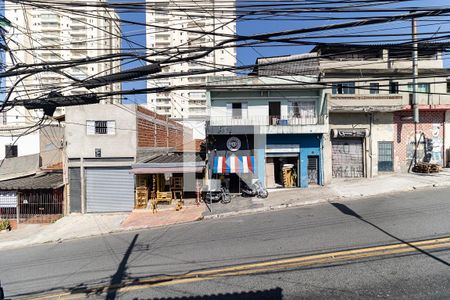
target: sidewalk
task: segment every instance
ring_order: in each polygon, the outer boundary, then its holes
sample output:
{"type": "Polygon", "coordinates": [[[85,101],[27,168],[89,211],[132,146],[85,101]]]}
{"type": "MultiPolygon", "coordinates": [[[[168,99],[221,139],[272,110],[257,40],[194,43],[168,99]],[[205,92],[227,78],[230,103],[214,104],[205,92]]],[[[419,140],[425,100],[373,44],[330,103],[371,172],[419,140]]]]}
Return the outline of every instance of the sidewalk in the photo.
{"type": "Polygon", "coordinates": [[[59,242],[67,240],[90,237],[131,230],[171,225],[195,221],[202,218],[202,214],[205,209],[204,205],[198,206],[185,206],[179,211],[175,211],[174,207],[164,208],[160,208],[156,214],[150,210],[134,211],[130,213],[81,214],[72,214],[60,219],[52,224],[23,224],[16,230],[0,233],[0,250],[10,248],[14,248],[28,246],[38,244],[59,242]]]}
{"type": "Polygon", "coordinates": [[[439,174],[396,174],[380,176],[372,179],[335,180],[330,184],[324,187],[311,187],[307,189],[286,189],[270,190],[268,199],[234,197],[230,204],[213,203],[212,206],[203,204],[198,207],[194,205],[187,205],[180,211],[175,211],[174,206],[163,208],[162,205],[155,215],[151,210],[135,211],[128,213],[89,214],[73,214],[65,217],[52,224],[45,225],[25,224],[12,232],[0,232],[0,250],[9,248],[13,248],[45,243],[59,242],[65,240],[89,237],[124,231],[158,227],[196,221],[202,219],[208,219],[267,211],[342,199],[355,199],[383,194],[436,186],[450,186],[450,169],[445,169],[439,174]]]}
{"type": "Polygon", "coordinates": [[[265,199],[236,197],[232,199],[231,203],[225,205],[220,203],[207,204],[207,209],[204,213],[204,219],[209,219],[251,213],[267,211],[290,207],[313,204],[323,202],[342,199],[354,199],[396,192],[407,191],[421,188],[443,186],[450,185],[450,169],[444,169],[442,172],[433,174],[395,174],[383,175],[369,179],[365,178],[357,179],[339,179],[324,187],[314,186],[307,189],[279,189],[269,190],[269,197],[265,199]]]}

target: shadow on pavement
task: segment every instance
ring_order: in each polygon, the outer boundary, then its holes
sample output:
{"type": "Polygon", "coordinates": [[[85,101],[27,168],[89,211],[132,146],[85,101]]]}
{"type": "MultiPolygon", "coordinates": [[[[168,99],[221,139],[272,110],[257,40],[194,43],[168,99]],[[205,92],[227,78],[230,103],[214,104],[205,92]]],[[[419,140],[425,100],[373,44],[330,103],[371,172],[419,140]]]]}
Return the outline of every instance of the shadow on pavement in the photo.
{"type": "MultiPolygon", "coordinates": [[[[282,289],[278,287],[273,289],[259,291],[241,292],[237,293],[217,294],[210,295],[196,296],[171,297],[167,298],[149,298],[149,300],[208,300],[212,299],[217,300],[274,300],[282,300],[282,289]]],[[[134,298],[134,300],[145,300],[142,298],[134,298]]]]}
{"type": "Polygon", "coordinates": [[[136,234],[133,239],[129,246],[120,263],[115,274],[112,277],[107,291],[106,300],[112,300],[116,298],[117,290],[117,289],[113,287],[120,286],[120,285],[127,276],[127,263],[130,256],[136,243],[139,234],[136,234]]]}
{"type": "Polygon", "coordinates": [[[424,250],[419,248],[416,246],[404,240],[397,237],[381,228],[375,224],[365,219],[350,208],[344,204],[335,202],[331,202],[330,204],[336,208],[341,212],[344,214],[357,218],[363,222],[373,227],[382,232],[390,237],[395,239],[400,242],[407,245],[412,248],[425,255],[447,266],[450,266],[450,263],[447,262],[424,250]]]}

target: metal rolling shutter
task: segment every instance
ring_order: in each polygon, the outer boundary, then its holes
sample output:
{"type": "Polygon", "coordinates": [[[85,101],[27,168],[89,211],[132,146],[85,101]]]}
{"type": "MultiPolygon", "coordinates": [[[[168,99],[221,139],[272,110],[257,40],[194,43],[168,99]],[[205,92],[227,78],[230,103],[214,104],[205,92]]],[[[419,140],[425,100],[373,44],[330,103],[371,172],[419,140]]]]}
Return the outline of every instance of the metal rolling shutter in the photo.
{"type": "Polygon", "coordinates": [[[134,207],[134,175],[129,173],[129,169],[107,168],[86,168],[86,194],[87,212],[108,212],[131,211],[134,207]]]}
{"type": "Polygon", "coordinates": [[[363,167],[363,146],[362,139],[332,139],[332,172],[333,178],[355,178],[364,176],[363,167]]]}

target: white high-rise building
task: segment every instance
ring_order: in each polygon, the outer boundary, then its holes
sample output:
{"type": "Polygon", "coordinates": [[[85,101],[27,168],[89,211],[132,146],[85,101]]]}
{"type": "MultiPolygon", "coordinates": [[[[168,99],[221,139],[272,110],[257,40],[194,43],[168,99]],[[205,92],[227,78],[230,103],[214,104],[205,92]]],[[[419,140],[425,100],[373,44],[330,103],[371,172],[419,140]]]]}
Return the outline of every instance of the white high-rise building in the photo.
{"type": "MultiPolygon", "coordinates": [[[[24,4],[5,1],[5,16],[12,24],[6,35],[6,42],[10,50],[5,53],[6,70],[19,64],[31,64],[48,63],[96,57],[120,52],[121,36],[119,16],[111,9],[66,5],[72,2],[68,0],[58,1],[47,8],[24,4]]],[[[14,87],[10,100],[18,99],[22,100],[33,99],[40,96],[46,95],[51,91],[57,91],[65,95],[69,95],[93,92],[101,92],[120,91],[121,85],[117,83],[90,90],[73,87],[74,78],[80,80],[91,77],[107,75],[120,71],[120,60],[110,61],[106,60],[94,63],[82,64],[61,70],[65,74],[60,74],[53,72],[42,72],[27,78],[17,84],[22,76],[5,78],[4,86],[6,91],[10,91],[14,87]]],[[[36,123],[43,114],[39,111],[30,111],[18,106],[0,115],[0,159],[5,156],[5,145],[11,144],[24,132],[23,128],[36,123]]],[[[16,154],[20,156],[39,152],[39,141],[27,134],[16,141],[17,149],[16,154]]],[[[121,97],[115,96],[103,101],[116,103],[120,102],[121,97]]],[[[63,114],[64,110],[60,108],[55,114],[63,114]]],[[[100,2],[106,2],[106,0],[94,0],[100,2]]]]}
{"type": "MultiPolygon", "coordinates": [[[[147,46],[152,59],[163,60],[169,57],[181,57],[176,55],[177,51],[183,51],[201,48],[207,49],[234,35],[236,31],[235,12],[235,0],[207,0],[185,1],[147,0],[147,46]]],[[[203,119],[207,116],[206,94],[204,89],[185,89],[162,93],[148,93],[147,103],[150,108],[160,114],[167,115],[174,118],[203,119]]],[[[225,49],[219,49],[202,58],[192,61],[177,63],[164,68],[162,73],[188,73],[198,70],[210,70],[216,68],[234,67],[236,63],[236,50],[233,43],[229,43],[225,49]]],[[[148,88],[171,86],[202,85],[206,82],[206,77],[213,75],[230,75],[229,71],[216,73],[182,76],[176,76],[169,78],[148,81],[148,88]]],[[[184,59],[195,53],[181,55],[184,59]]]]}

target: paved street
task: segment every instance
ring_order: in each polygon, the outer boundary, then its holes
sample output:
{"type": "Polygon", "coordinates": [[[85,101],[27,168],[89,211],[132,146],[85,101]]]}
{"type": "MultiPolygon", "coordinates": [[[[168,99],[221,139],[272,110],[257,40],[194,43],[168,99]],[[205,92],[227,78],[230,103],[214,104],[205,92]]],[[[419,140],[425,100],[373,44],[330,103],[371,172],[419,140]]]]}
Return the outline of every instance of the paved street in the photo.
{"type": "Polygon", "coordinates": [[[323,204],[273,212],[211,220],[151,230],[138,231],[4,251],[0,251],[0,278],[7,297],[39,299],[37,294],[43,294],[41,298],[83,298],[89,294],[92,298],[159,299],[175,297],[211,295],[210,299],[275,299],[290,299],[327,297],[332,298],[431,298],[442,299],[450,297],[450,238],[450,192],[450,188],[438,188],[345,202],[323,204]]]}

